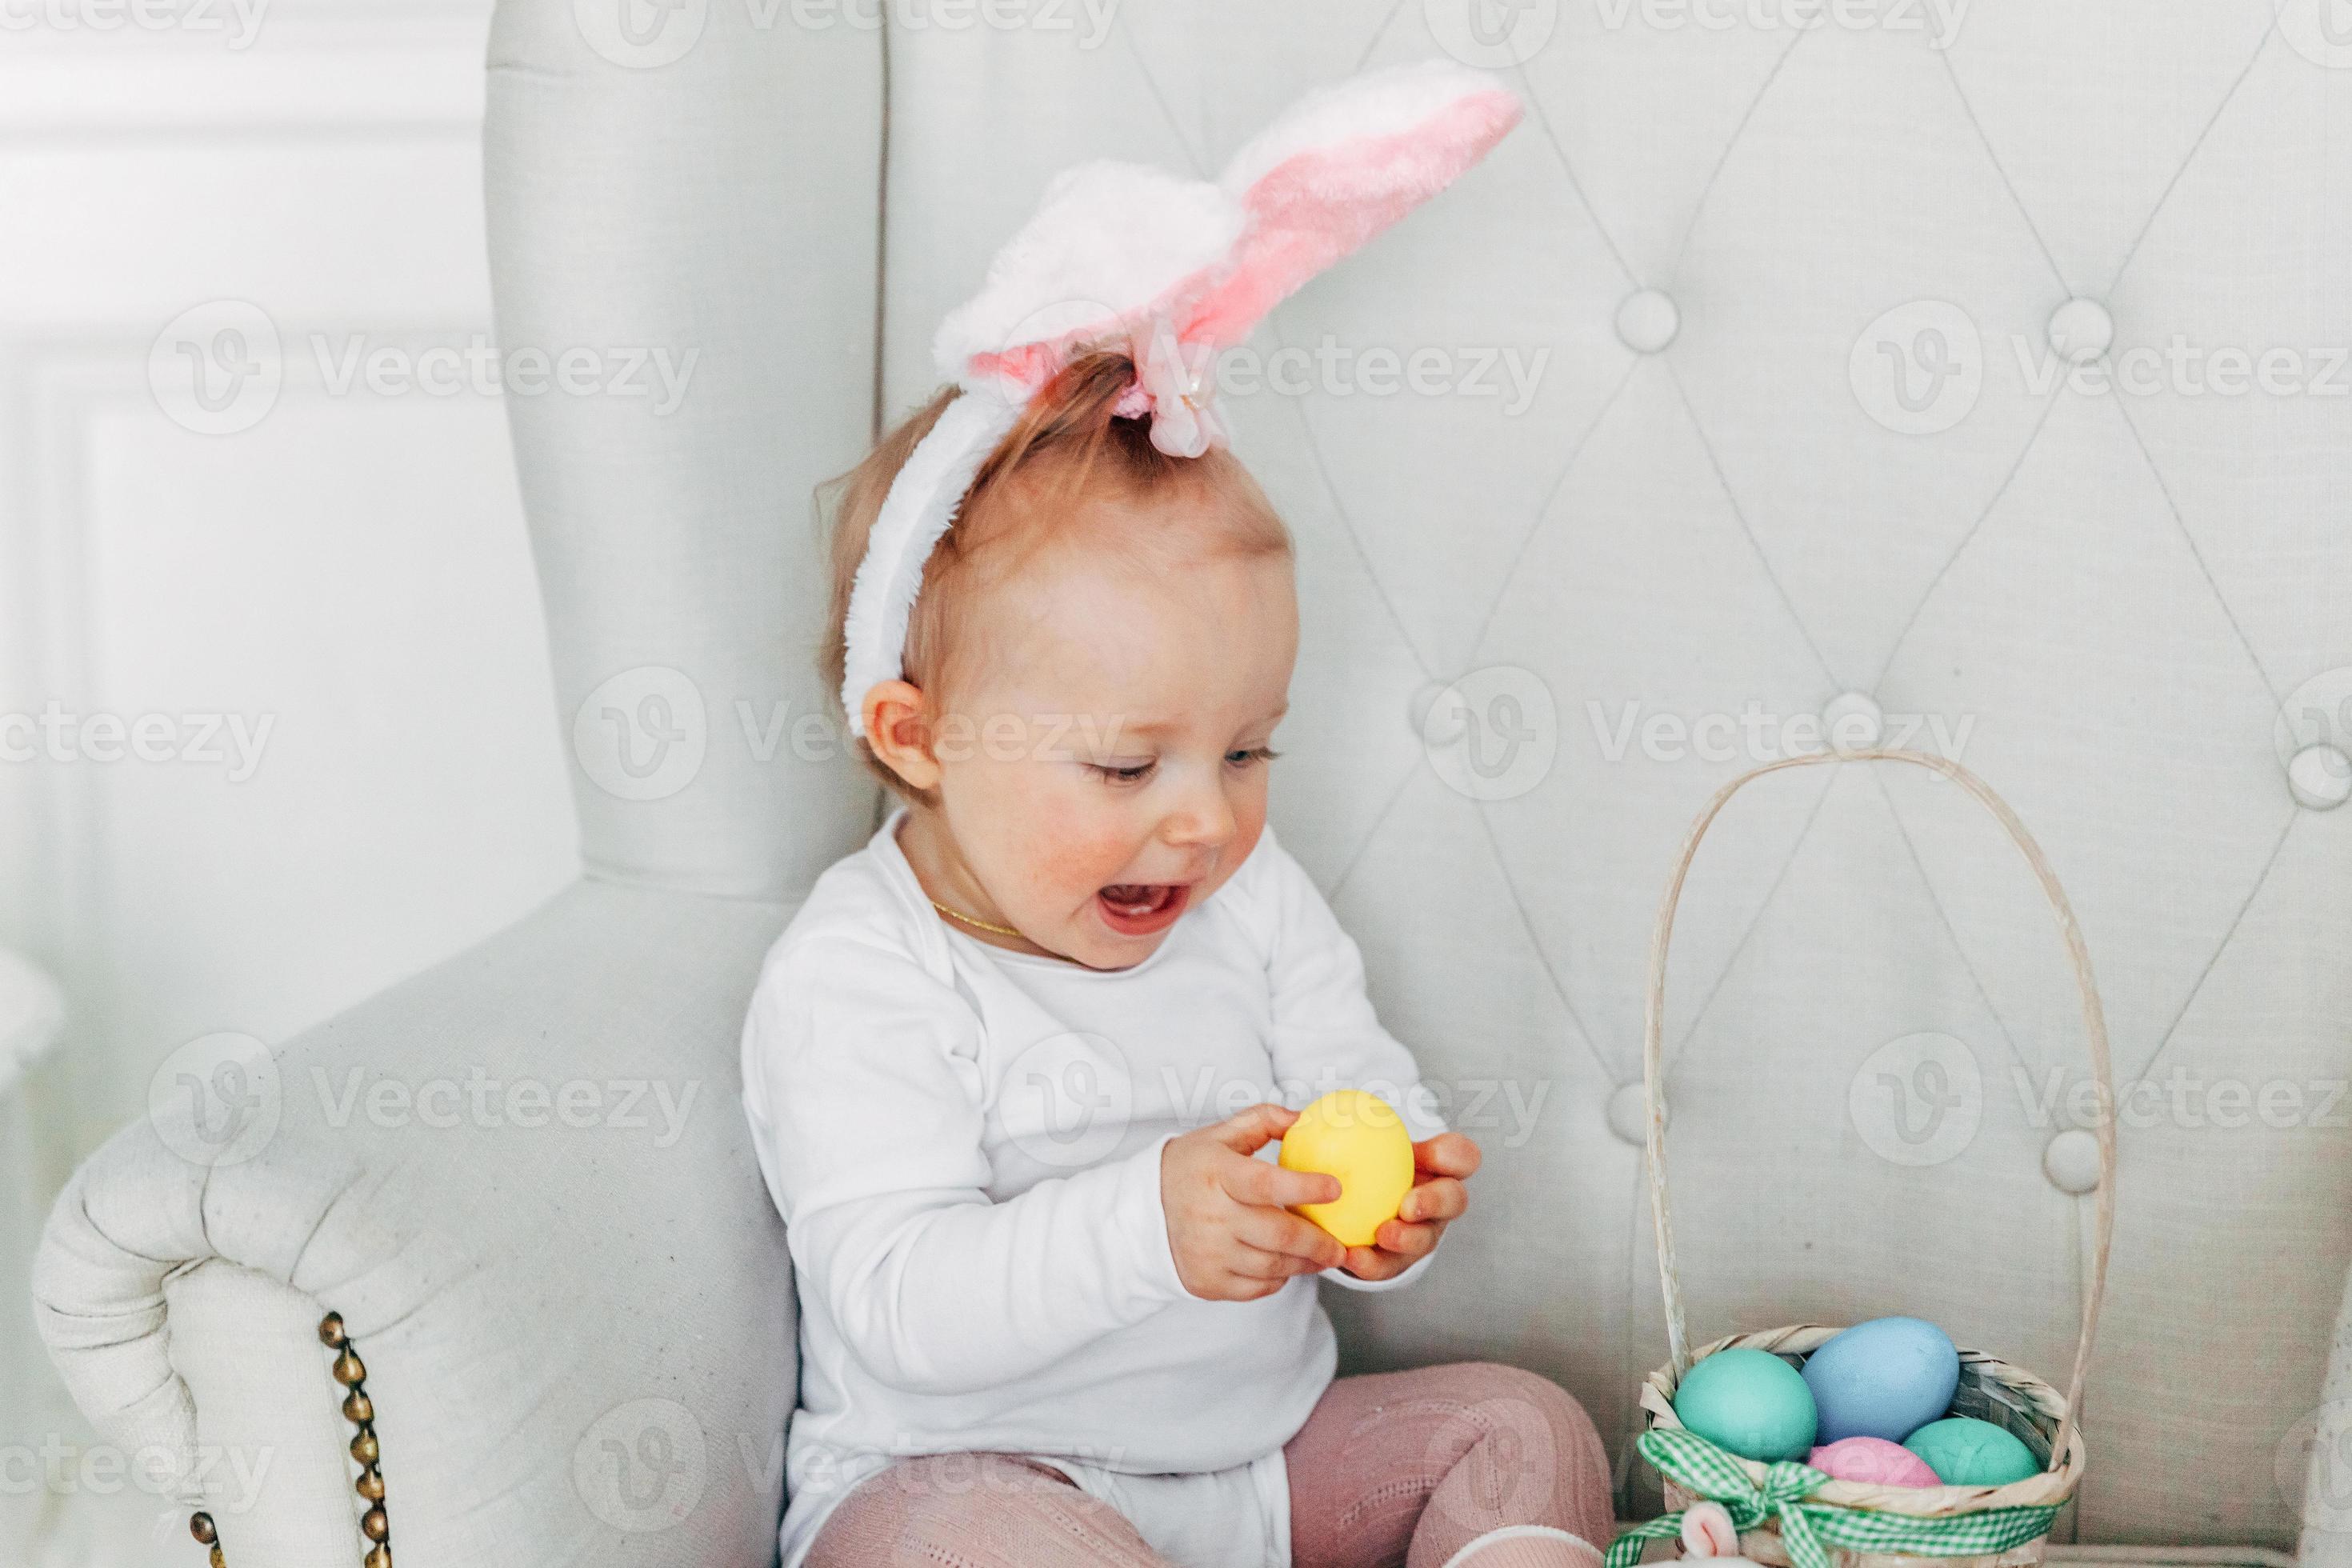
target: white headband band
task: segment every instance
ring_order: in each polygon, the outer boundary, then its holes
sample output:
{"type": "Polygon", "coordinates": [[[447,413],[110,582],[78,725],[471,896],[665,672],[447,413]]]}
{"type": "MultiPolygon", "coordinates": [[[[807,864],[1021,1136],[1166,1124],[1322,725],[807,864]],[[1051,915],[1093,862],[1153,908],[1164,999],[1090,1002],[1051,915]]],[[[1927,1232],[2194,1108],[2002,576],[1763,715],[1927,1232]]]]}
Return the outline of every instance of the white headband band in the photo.
{"type": "Polygon", "coordinates": [[[1240,151],[1216,183],[1187,179],[1149,167],[1098,160],[1066,170],[1050,184],[1038,211],[992,260],[982,292],[944,319],[932,350],[940,374],[961,389],[896,476],[875,522],[850,594],[842,702],[851,734],[864,739],[863,701],[872,687],[901,677],[906,636],[928,558],[954,519],[981,466],[1016,424],[1024,406],[1079,350],[1122,346],[1139,367],[1117,413],[1150,418],[1153,446],[1176,457],[1199,457],[1224,436],[1211,405],[1211,356],[1242,342],[1272,307],[1454,181],[1519,121],[1523,105],[1496,77],[1444,60],[1363,75],[1309,94],[1240,151]]]}

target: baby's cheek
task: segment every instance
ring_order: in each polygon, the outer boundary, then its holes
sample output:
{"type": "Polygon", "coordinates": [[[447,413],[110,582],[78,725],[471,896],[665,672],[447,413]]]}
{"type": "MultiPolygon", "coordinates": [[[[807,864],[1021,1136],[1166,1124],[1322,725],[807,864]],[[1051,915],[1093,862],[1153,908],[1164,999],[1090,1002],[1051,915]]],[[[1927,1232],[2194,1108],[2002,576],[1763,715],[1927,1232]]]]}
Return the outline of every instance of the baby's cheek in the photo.
{"type": "Polygon", "coordinates": [[[1020,824],[1015,841],[1008,846],[1019,879],[1036,895],[1056,897],[1073,892],[1089,894],[1111,879],[1132,850],[1127,837],[1101,826],[1090,826],[1087,805],[1076,793],[1032,777],[1004,800],[1009,818],[1020,824]]]}
{"type": "Polygon", "coordinates": [[[1066,817],[1046,826],[1036,862],[1040,882],[1050,891],[1090,894],[1114,879],[1131,854],[1131,844],[1125,838],[1098,834],[1090,836],[1066,817]]]}

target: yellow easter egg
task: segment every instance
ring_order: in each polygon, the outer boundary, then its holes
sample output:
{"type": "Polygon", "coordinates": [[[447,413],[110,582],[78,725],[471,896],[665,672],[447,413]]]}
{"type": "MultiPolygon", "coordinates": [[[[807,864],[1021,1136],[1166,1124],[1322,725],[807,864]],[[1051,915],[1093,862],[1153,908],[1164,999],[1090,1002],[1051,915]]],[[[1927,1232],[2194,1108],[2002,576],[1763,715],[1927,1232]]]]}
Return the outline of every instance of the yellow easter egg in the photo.
{"type": "Polygon", "coordinates": [[[1329,1203],[1301,1205],[1295,1210],[1347,1246],[1370,1246],[1381,1223],[1394,1216],[1414,1179],[1412,1141],[1396,1111],[1378,1097],[1361,1090],[1343,1089],[1326,1094],[1307,1106],[1282,1139],[1279,1163],[1286,1169],[1332,1174],[1341,1182],[1341,1197],[1329,1203]]]}

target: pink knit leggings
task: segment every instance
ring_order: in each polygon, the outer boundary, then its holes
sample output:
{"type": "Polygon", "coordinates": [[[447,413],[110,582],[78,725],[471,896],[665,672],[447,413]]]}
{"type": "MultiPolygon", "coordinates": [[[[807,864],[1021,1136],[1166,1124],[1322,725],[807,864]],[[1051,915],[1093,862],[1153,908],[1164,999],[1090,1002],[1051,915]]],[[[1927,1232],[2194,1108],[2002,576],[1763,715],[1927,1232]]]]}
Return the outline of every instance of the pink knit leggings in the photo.
{"type": "MultiPolygon", "coordinates": [[[[1503,1536],[1479,1547],[1460,1568],[1596,1568],[1612,1529],[1611,1479],[1602,1444],[1580,1404],[1538,1374],[1492,1363],[1463,1363],[1336,1380],[1286,1447],[1294,1568],[1444,1568],[1474,1539],[1508,1526],[1547,1526],[1577,1538],[1571,1543],[1547,1531],[1503,1536]]],[[[1125,1517],[1048,1467],[1008,1455],[979,1455],[986,1484],[973,1485],[971,1455],[905,1458],[853,1490],[833,1511],[814,1542],[806,1568],[1166,1568],[1125,1517]],[[928,1484],[927,1468],[953,1467],[961,1485],[928,1484]]]]}

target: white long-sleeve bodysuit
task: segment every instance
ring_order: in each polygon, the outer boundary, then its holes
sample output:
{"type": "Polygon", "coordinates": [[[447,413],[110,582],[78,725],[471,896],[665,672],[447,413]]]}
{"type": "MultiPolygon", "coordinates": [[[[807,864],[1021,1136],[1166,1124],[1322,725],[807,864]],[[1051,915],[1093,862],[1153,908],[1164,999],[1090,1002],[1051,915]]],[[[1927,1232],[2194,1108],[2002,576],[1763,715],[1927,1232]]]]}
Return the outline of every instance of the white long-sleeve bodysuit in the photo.
{"type": "MultiPolygon", "coordinates": [[[[1265,1100],[1297,1106],[1332,1088],[1367,1088],[1399,1108],[1416,1140],[1443,1130],[1410,1054],[1374,1017],[1357,951],[1307,875],[1267,832],[1230,881],[1181,920],[1145,962],[1115,973],[990,948],[940,920],[898,846],[896,812],[865,848],[827,870],[765,960],[741,1043],[744,1096],[761,1173],[786,1224],[800,1302],[800,1400],[789,1431],[782,1568],[797,1568],[832,1505],[895,1455],[991,1450],[1039,1457],[1127,1513],[1151,1546],[1181,1565],[1287,1568],[1289,1509],[1281,1447],[1303,1424],[1334,1374],[1336,1342],[1310,1274],[1254,1302],[1204,1301],[1183,1289],[1174,1267],[1160,1197],[1160,1145],[1265,1100]]],[[[1359,1289],[1402,1286],[1428,1267],[1427,1258],[1383,1287],[1329,1273],[1359,1289]]]]}

